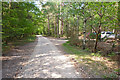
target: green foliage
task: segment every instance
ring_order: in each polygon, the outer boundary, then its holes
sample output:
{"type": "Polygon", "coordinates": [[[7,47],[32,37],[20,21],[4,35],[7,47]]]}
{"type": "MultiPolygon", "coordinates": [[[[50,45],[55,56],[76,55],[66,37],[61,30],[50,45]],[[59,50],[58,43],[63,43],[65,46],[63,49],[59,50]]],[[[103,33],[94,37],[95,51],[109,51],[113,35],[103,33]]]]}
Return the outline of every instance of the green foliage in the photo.
{"type": "Polygon", "coordinates": [[[109,76],[104,75],[103,77],[108,80],[114,80],[111,78],[118,78],[118,75],[114,74],[116,73],[113,73],[109,74],[109,76]]]}
{"type": "Polygon", "coordinates": [[[41,29],[41,24],[44,19],[41,17],[39,16],[43,14],[39,11],[39,10],[35,5],[35,4],[31,2],[32,3],[28,2],[3,2],[2,5],[3,3],[2,8],[2,37],[3,43],[7,43],[6,44],[10,41],[12,41],[16,39],[23,39],[21,38],[26,37],[30,35],[36,34],[36,32],[39,28],[40,27],[41,29]]]}
{"type": "Polygon", "coordinates": [[[115,72],[120,72],[120,68],[116,69],[115,68],[115,72]]]}
{"type": "Polygon", "coordinates": [[[69,41],[63,44],[63,45],[66,51],[71,54],[80,55],[85,56],[89,55],[89,53],[76,48],[76,46],[71,46],[69,41]]]}
{"type": "MultiPolygon", "coordinates": [[[[100,39],[101,35],[100,32],[103,31],[113,31],[114,28],[117,35],[117,29],[119,29],[117,17],[118,3],[116,2],[63,2],[59,3],[55,2],[40,2],[40,4],[42,7],[41,11],[36,7],[34,3],[30,2],[7,2],[3,2],[2,9],[2,18],[3,22],[2,23],[3,27],[2,31],[3,39],[2,39],[4,44],[5,42],[6,44],[10,41],[17,39],[21,39],[24,37],[35,34],[40,34],[50,36],[58,37],[65,36],[70,39],[70,44],[78,46],[83,46],[81,45],[86,44],[85,41],[85,34],[81,38],[81,39],[84,38],[83,42],[79,40],[79,35],[83,35],[82,34],[84,30],[86,33],[92,33],[88,36],[92,39],[100,39]],[[96,32],[97,35],[94,34],[93,31],[96,32]]],[[[96,43],[94,49],[97,49],[97,41],[101,41],[100,40],[96,40],[96,43]]],[[[96,51],[98,50],[93,50],[96,51]]]]}
{"type": "Polygon", "coordinates": [[[91,53],[92,57],[93,56],[101,57],[101,54],[99,53],[91,53]]]}
{"type": "Polygon", "coordinates": [[[89,38],[91,39],[95,39],[96,38],[96,34],[94,33],[90,33],[89,38]]]}
{"type": "Polygon", "coordinates": [[[15,47],[16,46],[21,46],[27,44],[25,43],[29,43],[35,41],[36,37],[35,35],[32,35],[25,37],[21,40],[18,40],[12,41],[7,45],[8,44],[3,44],[2,47],[2,51],[4,52],[10,50],[10,49],[15,47]]]}
{"type": "MultiPolygon", "coordinates": [[[[69,41],[67,42],[63,44],[65,51],[69,54],[71,54],[75,56],[76,57],[74,57],[77,62],[80,63],[80,68],[81,66],[83,70],[91,75],[93,76],[91,77],[96,76],[100,76],[101,78],[105,78],[109,80],[111,79],[109,78],[117,78],[118,77],[116,73],[115,72],[118,72],[120,69],[115,69],[115,71],[114,73],[114,68],[108,68],[111,66],[107,67],[109,66],[106,66],[106,64],[110,64],[111,63],[106,63],[106,59],[110,60],[109,59],[107,56],[105,60],[102,60],[102,56],[98,53],[97,54],[95,53],[91,53],[85,50],[81,50],[80,48],[76,48],[75,46],[71,46],[69,41]]],[[[116,67],[118,66],[117,64],[116,67]]]]}
{"type": "Polygon", "coordinates": [[[109,53],[108,56],[111,57],[117,55],[113,52],[111,53],[109,53]]]}

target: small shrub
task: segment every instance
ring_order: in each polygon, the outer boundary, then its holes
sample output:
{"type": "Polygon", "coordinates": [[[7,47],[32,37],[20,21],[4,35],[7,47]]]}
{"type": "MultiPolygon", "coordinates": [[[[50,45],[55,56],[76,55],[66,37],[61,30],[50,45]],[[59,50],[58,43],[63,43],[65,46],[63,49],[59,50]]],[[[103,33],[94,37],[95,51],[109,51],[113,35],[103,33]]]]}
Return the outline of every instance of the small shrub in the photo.
{"type": "Polygon", "coordinates": [[[89,36],[90,39],[95,39],[96,38],[96,34],[94,33],[90,33],[89,36]]]}
{"type": "Polygon", "coordinates": [[[82,41],[78,39],[79,38],[75,35],[72,35],[70,39],[69,38],[70,44],[70,45],[74,46],[72,45],[77,46],[81,46],[82,45],[82,41]]]}
{"type": "Polygon", "coordinates": [[[113,52],[111,53],[109,53],[108,56],[111,57],[117,55],[113,52]]]}
{"type": "Polygon", "coordinates": [[[119,72],[118,73],[120,72],[120,68],[116,69],[115,68],[115,72],[119,72]]]}
{"type": "Polygon", "coordinates": [[[90,51],[89,48],[84,49],[87,51],[90,51]]]}

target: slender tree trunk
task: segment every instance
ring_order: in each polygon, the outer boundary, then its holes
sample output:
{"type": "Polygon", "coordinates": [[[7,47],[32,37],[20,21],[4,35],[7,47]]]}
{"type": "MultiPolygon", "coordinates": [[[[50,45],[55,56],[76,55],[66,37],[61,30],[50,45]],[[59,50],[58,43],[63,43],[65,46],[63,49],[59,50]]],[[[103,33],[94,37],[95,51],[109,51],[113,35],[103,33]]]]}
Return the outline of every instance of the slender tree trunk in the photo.
{"type": "Polygon", "coordinates": [[[78,18],[77,21],[77,36],[79,36],[79,16],[76,18],[78,18]]]}
{"type": "Polygon", "coordinates": [[[66,34],[68,40],[69,35],[68,37],[69,33],[69,22],[67,20],[66,29],[66,34]]]}
{"type": "Polygon", "coordinates": [[[84,33],[83,44],[83,51],[86,47],[86,19],[84,22],[84,30],[83,35],[84,33]]]}
{"type": "MultiPolygon", "coordinates": [[[[100,19],[99,29],[97,33],[96,34],[96,39],[94,49],[95,54],[97,50],[98,39],[99,40],[101,41],[101,21],[100,19]]],[[[101,19],[102,19],[102,18],[101,17],[101,19]]]]}
{"type": "MultiPolygon", "coordinates": [[[[100,19],[99,30],[98,30],[98,39],[99,39],[99,41],[101,41],[101,20],[100,19]]],[[[102,19],[102,18],[101,18],[102,19]]]]}
{"type": "Polygon", "coordinates": [[[62,17],[62,21],[61,32],[62,37],[63,35],[63,30],[64,24],[63,19],[62,17]]]}
{"type": "Polygon", "coordinates": [[[75,24],[74,22],[73,32],[73,36],[76,35],[76,19],[75,18],[76,16],[74,14],[73,18],[74,16],[74,20],[75,24]]]}
{"type": "MultiPolygon", "coordinates": [[[[59,25],[59,39],[61,35],[61,18],[60,16],[59,25]]],[[[59,13],[61,16],[61,1],[60,4],[60,13],[59,13]]]]}
{"type": "Polygon", "coordinates": [[[43,34],[45,34],[45,27],[43,22],[43,34]]]}
{"type": "Polygon", "coordinates": [[[95,54],[97,50],[97,49],[98,37],[98,33],[96,33],[96,39],[94,49],[95,54]]]}
{"type": "Polygon", "coordinates": [[[54,24],[54,36],[56,36],[56,21],[54,24]]]}
{"type": "Polygon", "coordinates": [[[50,34],[50,25],[49,14],[48,17],[48,37],[50,34]]]}
{"type": "Polygon", "coordinates": [[[57,39],[59,36],[59,17],[57,15],[57,39]]]}

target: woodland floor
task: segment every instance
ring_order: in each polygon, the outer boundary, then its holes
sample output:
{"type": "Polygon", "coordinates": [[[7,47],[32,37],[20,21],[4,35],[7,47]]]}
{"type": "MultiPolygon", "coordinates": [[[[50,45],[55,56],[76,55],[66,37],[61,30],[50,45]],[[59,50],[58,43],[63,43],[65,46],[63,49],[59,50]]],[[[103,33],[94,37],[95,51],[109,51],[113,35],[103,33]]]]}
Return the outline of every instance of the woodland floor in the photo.
{"type": "Polygon", "coordinates": [[[63,50],[61,45],[67,41],[67,40],[62,39],[48,38],[40,36],[37,36],[37,40],[36,38],[35,42],[29,43],[25,45],[21,46],[17,46],[13,49],[6,53],[4,54],[6,55],[2,56],[2,77],[5,78],[82,78],[81,73],[82,72],[78,72],[75,67],[74,62],[70,61],[71,60],[69,56],[66,54],[65,54],[64,50],[63,50]]]}
{"type": "MultiPolygon", "coordinates": [[[[77,50],[78,57],[76,57],[76,54],[72,54],[70,54],[75,52],[76,53],[76,48],[74,51],[74,47],[69,47],[71,46],[65,45],[69,48],[68,50],[70,51],[66,51],[65,46],[64,46],[62,45],[67,43],[66,42],[65,38],[57,39],[58,38],[48,37],[37,36],[36,40],[35,41],[21,46],[17,46],[9,51],[5,53],[6,54],[2,56],[2,77],[5,78],[101,78],[102,75],[107,73],[108,74],[113,68],[114,70],[117,64],[111,61],[101,61],[103,58],[104,57],[89,56],[90,53],[85,51],[80,50],[80,51],[77,50]],[[103,62],[106,64],[108,63],[109,64],[113,65],[113,67],[108,69],[108,68],[103,65],[103,62]],[[93,61],[93,59],[98,60],[98,59],[102,62],[98,65],[98,61],[93,61]],[[92,63],[91,63],[87,61],[92,61],[92,63]]],[[[107,66],[109,66],[108,64],[107,66]]]]}

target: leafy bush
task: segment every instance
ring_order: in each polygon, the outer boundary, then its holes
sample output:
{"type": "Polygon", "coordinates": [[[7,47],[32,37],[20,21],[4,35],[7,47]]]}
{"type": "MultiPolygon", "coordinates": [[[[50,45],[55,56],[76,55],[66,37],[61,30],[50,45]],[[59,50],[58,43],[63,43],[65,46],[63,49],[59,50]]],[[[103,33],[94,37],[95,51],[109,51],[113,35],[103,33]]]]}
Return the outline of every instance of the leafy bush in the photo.
{"type": "Polygon", "coordinates": [[[94,33],[90,33],[89,36],[90,39],[95,39],[96,38],[96,34],[94,33]]]}
{"type": "Polygon", "coordinates": [[[83,45],[82,44],[82,41],[78,39],[77,35],[72,35],[69,40],[70,41],[70,45],[79,46],[83,45]]]}

